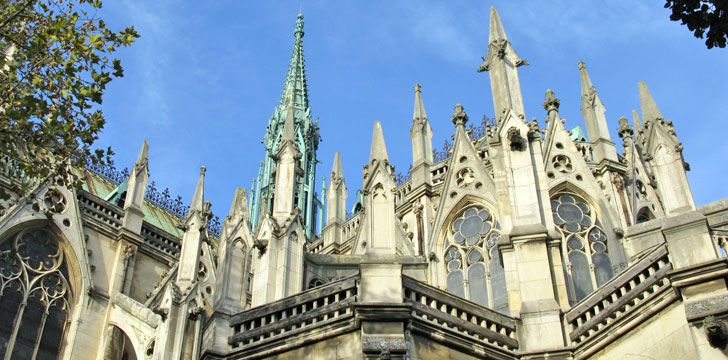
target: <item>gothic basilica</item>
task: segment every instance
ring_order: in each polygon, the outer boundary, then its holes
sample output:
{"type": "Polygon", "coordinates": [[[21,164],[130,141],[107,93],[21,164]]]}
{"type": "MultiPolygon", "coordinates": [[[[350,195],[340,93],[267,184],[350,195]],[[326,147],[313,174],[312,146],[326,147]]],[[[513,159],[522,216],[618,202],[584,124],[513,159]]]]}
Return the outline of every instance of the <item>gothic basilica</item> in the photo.
{"type": "MultiPolygon", "coordinates": [[[[573,359],[728,359],[728,260],[728,198],[698,207],[694,203],[675,123],[665,120],[645,83],[638,83],[641,112],[615,123],[606,121],[605,108],[583,62],[578,64],[581,78],[581,113],[587,126],[568,130],[559,113],[560,100],[551,90],[545,93],[546,127],[526,119],[517,68],[527,62],[517,56],[495,9],[491,9],[487,54],[478,70],[489,76],[496,116],[492,122],[474,132],[464,106],[452,104],[453,147],[444,155],[432,150],[432,133],[419,86],[415,86],[411,131],[412,166],[406,179],[395,176],[379,122],[373,124],[369,162],[363,165],[361,190],[348,190],[339,154],[318,154],[319,124],[312,120],[303,57],[303,15],[296,20],[293,52],[282,95],[264,132],[265,157],[251,189],[237,189],[230,212],[221,224],[211,220],[210,204],[205,199],[204,166],[189,206],[149,187],[147,142],[129,174],[103,169],[78,169],[84,189],[72,189],[40,183],[0,216],[0,353],[3,359],[573,359]],[[329,180],[316,192],[316,165],[319,155],[334,158],[329,180]],[[611,138],[608,129],[618,127],[619,140],[611,138]],[[348,196],[356,197],[351,212],[346,209],[348,196]]],[[[6,166],[0,184],[10,190],[16,175],[6,166]]]]}

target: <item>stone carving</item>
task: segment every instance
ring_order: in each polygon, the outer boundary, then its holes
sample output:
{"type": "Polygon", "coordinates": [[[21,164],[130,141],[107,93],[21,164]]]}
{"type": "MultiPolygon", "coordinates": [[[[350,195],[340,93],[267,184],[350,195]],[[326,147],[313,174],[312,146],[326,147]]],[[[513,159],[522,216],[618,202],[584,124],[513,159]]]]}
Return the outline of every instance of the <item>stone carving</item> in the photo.
{"type": "Polygon", "coordinates": [[[520,133],[520,130],[512,126],[507,132],[506,136],[510,144],[510,149],[516,151],[520,151],[524,150],[523,139],[520,133]]]}
{"type": "Polygon", "coordinates": [[[715,318],[714,316],[707,316],[703,321],[703,327],[708,339],[709,343],[714,347],[718,347],[722,348],[725,347],[726,341],[728,339],[728,335],[726,333],[726,327],[723,321],[715,318]]]}
{"type": "Polygon", "coordinates": [[[62,213],[66,208],[67,201],[60,191],[56,189],[49,189],[46,193],[43,199],[43,202],[47,210],[52,213],[62,213]]]}
{"type": "Polygon", "coordinates": [[[565,173],[569,173],[573,172],[574,168],[571,160],[568,156],[564,155],[556,155],[552,160],[552,162],[554,169],[560,172],[565,173]]]}
{"type": "Polygon", "coordinates": [[[456,182],[459,187],[465,187],[469,185],[474,181],[475,177],[474,171],[471,168],[467,167],[462,169],[456,174],[456,182]]]}

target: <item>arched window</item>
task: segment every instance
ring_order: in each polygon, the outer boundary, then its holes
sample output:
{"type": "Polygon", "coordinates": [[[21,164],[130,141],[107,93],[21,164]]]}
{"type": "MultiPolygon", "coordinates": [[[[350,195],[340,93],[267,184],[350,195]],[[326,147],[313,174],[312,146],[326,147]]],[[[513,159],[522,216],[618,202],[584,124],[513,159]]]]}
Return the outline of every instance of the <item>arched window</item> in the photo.
{"type": "Polygon", "coordinates": [[[471,206],[462,211],[455,219],[450,226],[444,246],[444,257],[447,274],[446,283],[447,291],[453,294],[503,313],[508,313],[508,302],[503,264],[497,244],[500,238],[500,226],[494,216],[487,210],[479,206],[471,206]]]}
{"type": "Polygon", "coordinates": [[[612,278],[614,274],[607,247],[607,238],[597,214],[588,203],[578,196],[570,192],[561,192],[551,197],[551,204],[554,222],[562,236],[562,249],[566,266],[567,287],[569,295],[569,300],[572,305],[583,299],[589,294],[612,278]]]}
{"type": "Polygon", "coordinates": [[[0,243],[0,313],[2,317],[0,324],[0,353],[4,358],[21,359],[57,359],[68,325],[68,319],[72,297],[65,257],[57,239],[50,231],[40,228],[32,228],[20,232],[0,243]]]}

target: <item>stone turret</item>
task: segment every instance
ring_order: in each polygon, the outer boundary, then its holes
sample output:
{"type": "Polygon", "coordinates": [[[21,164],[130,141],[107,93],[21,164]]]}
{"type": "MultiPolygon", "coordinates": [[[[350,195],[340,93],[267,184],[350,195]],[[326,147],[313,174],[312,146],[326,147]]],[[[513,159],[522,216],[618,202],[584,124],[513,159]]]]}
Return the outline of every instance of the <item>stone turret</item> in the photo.
{"type": "Polygon", "coordinates": [[[142,224],[144,217],[142,209],[146,187],[149,181],[148,160],[148,145],[145,139],[130,176],[127,182],[128,184],[125,201],[123,206],[124,212],[123,227],[128,230],[136,234],[140,234],[142,224]]]}
{"type": "Polygon", "coordinates": [[[610,137],[605,114],[606,109],[588,75],[584,62],[580,60],[579,65],[581,80],[581,88],[582,98],[581,113],[584,118],[590,140],[593,145],[593,161],[598,164],[604,160],[608,160],[614,162],[618,162],[615,144],[610,137]]]}
{"type": "MultiPolygon", "coordinates": [[[[346,219],[346,202],[348,194],[344,179],[343,170],[339,153],[337,152],[334,158],[334,162],[330,177],[328,190],[326,195],[327,197],[326,225],[324,229],[324,247],[328,248],[332,246],[340,246],[343,240],[342,226],[346,219]]],[[[338,253],[338,250],[333,251],[338,253]]]]}
{"type": "Polygon", "coordinates": [[[358,253],[374,254],[381,255],[394,255],[396,251],[395,235],[394,196],[393,190],[397,187],[394,180],[394,168],[389,161],[381,124],[377,121],[374,126],[371,146],[369,163],[363,167],[364,218],[358,247],[353,250],[358,253]]]}
{"type": "Polygon", "coordinates": [[[190,207],[189,211],[183,225],[184,233],[182,240],[182,247],[180,253],[178,270],[175,284],[184,291],[192,286],[197,280],[200,249],[202,242],[207,240],[207,222],[211,214],[209,201],[204,201],[204,181],[206,169],[203,165],[200,171],[200,175],[190,207]]]}
{"type": "Polygon", "coordinates": [[[640,101],[644,126],[642,153],[657,183],[657,192],[662,202],[666,215],[670,216],[685,212],[692,211],[696,208],[686,174],[687,166],[683,159],[682,151],[683,147],[676,136],[672,121],[665,121],[653,98],[644,82],[639,82],[640,101]]]}
{"type": "Polygon", "coordinates": [[[276,220],[281,221],[290,217],[296,204],[294,203],[295,197],[294,193],[296,189],[296,175],[303,175],[298,165],[302,155],[298,150],[294,137],[294,120],[292,107],[289,107],[289,112],[285,122],[283,131],[277,153],[273,156],[276,163],[275,176],[275,189],[273,205],[273,216],[276,220]]]}
{"type": "MultiPolygon", "coordinates": [[[[508,304],[513,304],[512,311],[519,313],[525,333],[538,333],[543,335],[538,340],[527,337],[521,338],[523,350],[532,351],[563,346],[563,338],[560,315],[560,309],[554,287],[555,281],[552,270],[554,266],[546,241],[549,236],[545,221],[552,216],[543,159],[540,131],[537,121],[526,124],[517,67],[528,63],[517,57],[506,36],[496,9],[491,7],[489,46],[485,62],[478,70],[489,71],[492,94],[496,112],[497,122],[495,127],[489,129],[488,146],[492,159],[498,206],[505,229],[509,233],[508,240],[501,245],[505,272],[513,274],[514,281],[509,285],[509,289],[520,289],[509,294],[508,304]]],[[[546,108],[557,107],[553,97],[554,104],[545,104],[546,108]]]]}
{"type": "Polygon", "coordinates": [[[410,172],[412,180],[412,185],[415,189],[422,184],[431,184],[431,175],[430,168],[433,162],[432,135],[432,130],[428,121],[421,95],[421,85],[415,84],[415,98],[412,125],[410,132],[410,137],[412,145],[412,158],[413,156],[412,168],[410,172]]]}
{"type": "Polygon", "coordinates": [[[527,61],[518,57],[513,48],[508,40],[499,16],[495,8],[491,6],[490,17],[490,26],[488,50],[487,54],[484,58],[484,63],[478,68],[478,72],[488,71],[490,75],[491,86],[496,117],[501,116],[506,110],[510,109],[514,111],[519,115],[524,115],[524,109],[517,68],[523,65],[528,65],[527,61]]]}

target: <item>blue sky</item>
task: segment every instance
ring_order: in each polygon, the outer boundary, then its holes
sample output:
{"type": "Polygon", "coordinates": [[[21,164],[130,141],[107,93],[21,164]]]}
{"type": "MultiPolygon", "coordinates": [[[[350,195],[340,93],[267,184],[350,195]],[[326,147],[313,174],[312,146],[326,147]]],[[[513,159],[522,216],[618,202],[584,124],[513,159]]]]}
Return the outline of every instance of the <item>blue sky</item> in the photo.
{"type": "MultiPolygon", "coordinates": [[[[450,119],[454,105],[461,102],[473,122],[494,114],[488,74],[475,72],[487,50],[489,6],[497,7],[507,34],[517,54],[531,63],[519,69],[527,120],[536,116],[544,127],[543,93],[551,88],[561,100],[560,114],[569,128],[582,124],[578,61],[583,60],[605,106],[613,140],[622,148],[616,132],[620,115],[630,119],[633,108],[639,110],[638,81],[645,81],[666,119],[672,119],[691,169],[688,176],[697,205],[728,197],[728,144],[723,134],[728,118],[728,49],[708,49],[683,26],[668,19],[669,12],[660,1],[602,1],[496,2],[393,0],[387,1],[305,1],[302,5],[305,22],[304,48],[313,118],[319,117],[323,142],[319,146],[318,178],[329,174],[335,151],[340,151],[351,204],[355,192],[361,185],[361,166],[367,162],[373,123],[381,120],[391,162],[404,173],[411,162],[410,133],[415,83],[420,83],[427,114],[434,133],[433,145],[437,150],[455,131],[450,119]]],[[[133,165],[143,139],[149,140],[151,180],[190,201],[202,165],[207,167],[206,196],[221,219],[227,215],[236,187],[249,188],[264,154],[261,140],[274,106],[278,104],[293,45],[293,32],[301,1],[107,1],[99,14],[115,30],[133,24],[141,35],[134,45],[117,53],[125,69],[125,77],[113,81],[106,92],[103,107],[107,122],[98,146],[113,146],[118,167],[133,165]]]]}

